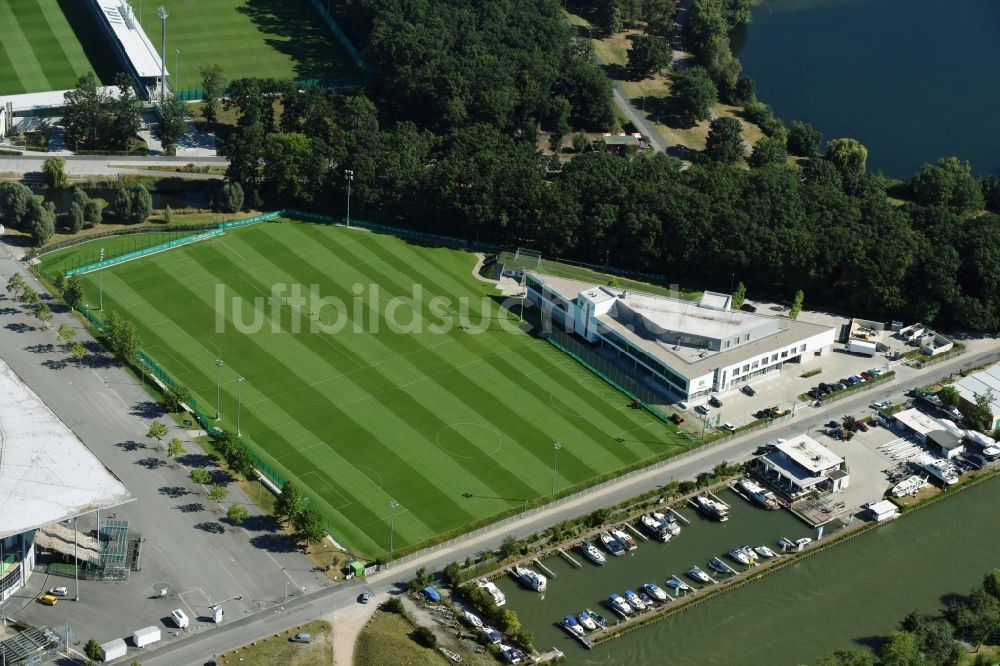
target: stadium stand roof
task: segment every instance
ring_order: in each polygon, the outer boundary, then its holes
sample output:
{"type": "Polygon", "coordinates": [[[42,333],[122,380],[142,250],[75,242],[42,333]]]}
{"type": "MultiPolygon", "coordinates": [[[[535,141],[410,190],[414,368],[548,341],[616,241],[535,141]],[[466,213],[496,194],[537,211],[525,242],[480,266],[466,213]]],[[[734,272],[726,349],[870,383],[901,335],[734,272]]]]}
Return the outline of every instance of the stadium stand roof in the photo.
{"type": "Polygon", "coordinates": [[[16,374],[9,366],[0,361],[0,483],[0,537],[10,536],[96,510],[118,506],[133,499],[128,490],[16,374]]]}
{"type": "Polygon", "coordinates": [[[119,42],[137,74],[142,78],[158,78],[161,74],[161,58],[127,5],[121,0],[93,0],[101,11],[114,36],[119,42]]]}

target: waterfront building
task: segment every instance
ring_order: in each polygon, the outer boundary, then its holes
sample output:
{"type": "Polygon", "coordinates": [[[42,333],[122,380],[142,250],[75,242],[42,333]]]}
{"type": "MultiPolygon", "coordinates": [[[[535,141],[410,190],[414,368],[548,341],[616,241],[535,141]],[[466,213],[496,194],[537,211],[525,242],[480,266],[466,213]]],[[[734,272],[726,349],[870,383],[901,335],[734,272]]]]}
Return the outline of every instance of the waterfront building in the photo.
{"type": "Polygon", "coordinates": [[[1000,363],[980,372],[971,374],[959,380],[954,386],[961,399],[960,410],[964,412],[976,405],[976,395],[990,396],[990,423],[988,427],[988,432],[1000,427],[1000,363]]]}
{"type": "Polygon", "coordinates": [[[849,484],[849,476],[844,459],[806,434],[801,434],[786,441],[776,444],[773,450],[752,460],[751,467],[752,472],[789,500],[795,500],[811,492],[829,493],[846,489],[849,484]]]}

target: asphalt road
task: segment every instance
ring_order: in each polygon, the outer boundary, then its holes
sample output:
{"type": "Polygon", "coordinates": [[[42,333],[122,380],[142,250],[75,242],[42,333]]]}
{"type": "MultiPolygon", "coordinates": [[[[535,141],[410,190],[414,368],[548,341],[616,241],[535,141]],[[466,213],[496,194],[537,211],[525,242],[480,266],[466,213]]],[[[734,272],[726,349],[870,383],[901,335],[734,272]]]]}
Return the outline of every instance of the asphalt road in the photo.
{"type": "Polygon", "coordinates": [[[613,85],[613,94],[615,103],[626,117],[649,141],[655,152],[665,152],[667,148],[666,143],[656,129],[636,107],[632,104],[620,82],[615,81],[613,85]]]}
{"type": "MultiPolygon", "coordinates": [[[[144,173],[143,167],[152,166],[174,166],[193,164],[200,166],[228,166],[228,160],[223,157],[171,157],[167,156],[131,157],[101,155],[87,156],[64,156],[67,174],[74,176],[101,175],[114,175],[118,173],[144,173]]],[[[51,156],[44,154],[32,154],[28,155],[0,155],[0,173],[24,174],[41,172],[45,160],[51,156]]],[[[205,177],[209,174],[189,174],[181,172],[172,172],[168,175],[184,178],[189,177],[205,177]]],[[[164,175],[155,173],[149,175],[164,175]]]]}

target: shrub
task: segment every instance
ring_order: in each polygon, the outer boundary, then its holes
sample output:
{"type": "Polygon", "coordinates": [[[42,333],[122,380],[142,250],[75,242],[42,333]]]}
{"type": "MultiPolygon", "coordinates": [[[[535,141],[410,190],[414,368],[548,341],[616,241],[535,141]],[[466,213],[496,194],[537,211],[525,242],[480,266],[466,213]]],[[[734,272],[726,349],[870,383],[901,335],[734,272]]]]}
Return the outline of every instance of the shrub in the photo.
{"type": "Polygon", "coordinates": [[[232,213],[238,212],[243,207],[244,199],[244,193],[240,184],[235,182],[225,182],[219,190],[214,202],[216,210],[221,212],[232,213]]]}
{"type": "Polygon", "coordinates": [[[112,200],[110,207],[113,213],[122,223],[135,224],[143,221],[148,218],[152,211],[152,199],[148,190],[139,183],[129,183],[119,189],[112,200]]]}
{"type": "Polygon", "coordinates": [[[419,644],[430,649],[434,649],[437,645],[437,637],[431,628],[423,626],[420,626],[415,629],[412,635],[414,640],[419,644]]]}

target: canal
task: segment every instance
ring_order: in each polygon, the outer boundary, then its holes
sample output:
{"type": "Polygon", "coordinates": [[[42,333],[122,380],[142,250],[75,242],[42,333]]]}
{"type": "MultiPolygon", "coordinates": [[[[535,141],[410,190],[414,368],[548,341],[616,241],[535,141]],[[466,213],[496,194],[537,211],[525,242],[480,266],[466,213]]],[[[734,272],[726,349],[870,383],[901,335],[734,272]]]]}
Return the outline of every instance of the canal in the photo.
{"type": "Polygon", "coordinates": [[[723,525],[697,518],[692,509],[682,511],[693,523],[668,544],[641,542],[637,550],[598,569],[577,556],[585,568],[577,570],[560,558],[544,562],[558,574],[544,596],[522,590],[511,578],[498,581],[525,626],[534,633],[538,650],[559,647],[572,664],[656,664],[770,666],[814,663],[819,654],[838,648],[865,648],[898,627],[899,620],[912,610],[930,613],[941,608],[945,595],[968,592],[980,582],[985,571],[1000,565],[995,528],[1000,524],[1000,482],[992,480],[868,533],[665,620],[588,651],[552,623],[587,606],[609,618],[613,615],[602,603],[608,595],[652,580],[662,587],[670,573],[680,575],[695,562],[704,569],[711,555],[724,552],[736,544],[773,544],[779,536],[811,536],[807,527],[785,512],[767,512],[753,508],[731,493],[721,495],[733,508],[731,519],[723,525]]]}
{"type": "Polygon", "coordinates": [[[771,105],[787,125],[794,119],[810,122],[828,139],[847,136],[857,138],[869,148],[869,166],[896,178],[908,178],[925,163],[953,155],[972,162],[974,173],[1000,176],[1000,134],[994,112],[1000,105],[1000,87],[992,70],[1000,60],[1000,4],[994,0],[965,0],[949,3],[926,0],[758,0],[752,10],[752,22],[733,36],[734,51],[744,65],[744,72],[756,81],[758,98],[771,105]]]}

